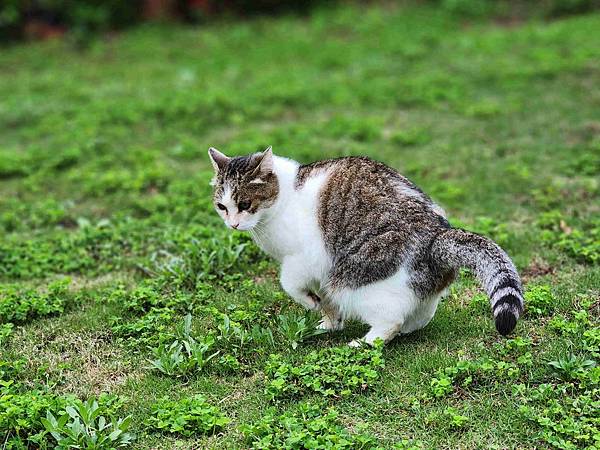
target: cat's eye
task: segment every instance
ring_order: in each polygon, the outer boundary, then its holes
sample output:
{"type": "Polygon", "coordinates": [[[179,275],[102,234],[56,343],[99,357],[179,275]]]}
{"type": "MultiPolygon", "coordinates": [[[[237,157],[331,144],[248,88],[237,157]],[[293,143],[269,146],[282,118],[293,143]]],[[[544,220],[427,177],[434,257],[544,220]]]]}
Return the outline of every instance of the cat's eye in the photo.
{"type": "Polygon", "coordinates": [[[221,210],[225,211],[228,209],[221,203],[217,203],[217,207],[221,210]]]}
{"type": "Polygon", "coordinates": [[[243,201],[238,204],[238,210],[241,211],[247,210],[250,208],[251,204],[251,202],[249,201],[243,201]]]}

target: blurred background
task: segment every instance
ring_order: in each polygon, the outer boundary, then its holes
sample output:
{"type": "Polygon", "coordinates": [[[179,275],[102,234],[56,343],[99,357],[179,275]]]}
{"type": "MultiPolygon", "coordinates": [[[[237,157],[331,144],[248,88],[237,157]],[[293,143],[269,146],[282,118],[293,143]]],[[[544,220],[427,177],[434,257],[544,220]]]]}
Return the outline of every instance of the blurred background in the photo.
{"type": "MultiPolygon", "coordinates": [[[[254,15],[272,15],[292,12],[306,14],[312,9],[326,7],[348,2],[332,0],[134,0],[127,1],[111,0],[3,0],[0,10],[0,38],[14,40],[28,38],[47,38],[70,32],[82,40],[87,34],[123,29],[145,21],[174,21],[199,24],[222,19],[242,19],[254,15]]],[[[528,17],[549,18],[586,12],[600,7],[600,0],[425,0],[418,3],[428,3],[446,11],[468,17],[479,17],[492,14],[505,20],[516,20],[528,17]]],[[[384,3],[409,3],[405,1],[388,1],[384,3]]],[[[364,1],[355,3],[370,3],[364,1]]]]}
{"type": "Polygon", "coordinates": [[[588,219],[596,213],[600,159],[600,32],[600,0],[432,0],[428,1],[238,0],[4,0],[0,7],[0,163],[0,229],[10,233],[72,232],[85,224],[108,223],[147,226],[138,220],[161,224],[219,223],[211,210],[207,148],[212,145],[229,154],[245,154],[273,145],[274,152],[303,162],[346,155],[366,155],[390,164],[412,179],[450,212],[457,222],[491,235],[513,247],[518,258],[528,259],[523,244],[536,249],[539,234],[530,227],[542,214],[553,213],[545,227],[561,232],[560,224],[595,229],[588,219]]]}

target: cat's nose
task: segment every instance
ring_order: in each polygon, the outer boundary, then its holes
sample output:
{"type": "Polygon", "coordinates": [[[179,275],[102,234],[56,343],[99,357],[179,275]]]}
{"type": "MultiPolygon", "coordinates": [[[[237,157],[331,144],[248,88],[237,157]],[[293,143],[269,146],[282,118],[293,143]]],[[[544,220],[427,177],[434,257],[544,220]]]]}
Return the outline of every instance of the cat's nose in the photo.
{"type": "Polygon", "coordinates": [[[239,223],[235,224],[231,224],[231,227],[235,229],[237,229],[239,225],[239,223]]]}

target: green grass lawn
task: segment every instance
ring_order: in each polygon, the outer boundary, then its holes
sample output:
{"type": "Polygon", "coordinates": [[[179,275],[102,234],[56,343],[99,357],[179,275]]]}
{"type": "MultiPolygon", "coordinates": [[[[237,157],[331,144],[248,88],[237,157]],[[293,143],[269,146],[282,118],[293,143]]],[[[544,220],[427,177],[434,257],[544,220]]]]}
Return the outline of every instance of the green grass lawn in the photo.
{"type": "Polygon", "coordinates": [[[109,421],[131,415],[132,448],[344,448],[598,448],[600,444],[600,368],[590,367],[600,353],[600,15],[577,16],[552,22],[527,22],[507,27],[492,21],[465,22],[432,8],[372,6],[319,11],[306,18],[259,19],[194,28],[141,27],[77,51],[64,41],[27,44],[1,49],[0,63],[0,448],[54,448],[56,441],[40,421],[49,412],[58,419],[75,400],[99,399],[99,412],[109,421]],[[314,336],[314,322],[279,289],[276,265],[258,251],[245,234],[228,232],[212,208],[209,182],[213,172],[205,151],[212,145],[229,154],[247,154],[269,145],[279,154],[304,162],[344,155],[366,155],[389,164],[416,182],[447,210],[452,223],[491,236],[512,256],[526,282],[527,311],[510,340],[497,335],[487,301],[468,272],[463,273],[427,328],[381,348],[352,350],[344,344],[365,332],[365,326],[353,322],[344,332],[314,336]]]}

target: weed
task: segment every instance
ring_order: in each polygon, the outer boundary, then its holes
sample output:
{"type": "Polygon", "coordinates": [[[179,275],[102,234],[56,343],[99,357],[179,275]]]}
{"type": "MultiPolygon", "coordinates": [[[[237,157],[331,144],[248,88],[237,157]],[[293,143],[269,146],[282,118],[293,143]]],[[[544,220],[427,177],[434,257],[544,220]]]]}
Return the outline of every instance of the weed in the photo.
{"type": "Polygon", "coordinates": [[[437,398],[443,397],[447,395],[453,391],[453,378],[449,376],[443,374],[436,377],[433,377],[430,383],[431,387],[432,394],[437,398]]]}
{"type": "Polygon", "coordinates": [[[111,320],[111,328],[113,332],[118,338],[118,340],[127,346],[138,351],[142,351],[149,346],[154,346],[158,345],[159,341],[172,338],[172,321],[174,317],[173,309],[167,308],[151,308],[147,313],[136,319],[132,320],[125,320],[121,317],[113,317],[111,320]]]}
{"type": "Polygon", "coordinates": [[[65,411],[58,419],[48,410],[46,417],[40,419],[45,428],[56,441],[58,448],[65,449],[92,448],[100,450],[127,447],[132,443],[134,436],[128,432],[131,422],[131,416],[121,419],[113,419],[109,422],[102,414],[102,410],[95,399],[90,399],[86,402],[76,401],[71,405],[66,406],[65,411]]]}
{"type": "Polygon", "coordinates": [[[555,300],[550,286],[546,285],[533,285],[535,286],[528,285],[525,294],[525,304],[527,315],[534,316],[534,317],[548,315],[554,308],[555,300]]]}
{"type": "Polygon", "coordinates": [[[567,220],[559,211],[553,210],[540,216],[538,220],[538,224],[542,229],[542,239],[547,243],[563,251],[572,257],[584,263],[595,264],[600,261],[600,221],[595,219],[585,223],[583,229],[572,227],[567,224],[567,220]]]}
{"type": "Polygon", "coordinates": [[[13,331],[14,326],[15,325],[11,323],[8,323],[0,325],[0,346],[9,339],[13,331]]]}
{"type": "Polygon", "coordinates": [[[444,415],[446,418],[448,426],[453,429],[462,429],[467,425],[469,421],[468,417],[460,414],[457,409],[452,407],[449,407],[444,410],[444,415]]]}
{"type": "Polygon", "coordinates": [[[253,325],[248,334],[250,339],[257,347],[269,349],[275,347],[275,339],[272,332],[270,328],[264,328],[258,325],[253,325]]]}
{"type": "Polygon", "coordinates": [[[281,314],[277,317],[278,329],[281,334],[290,342],[293,349],[296,349],[299,344],[312,337],[325,333],[327,331],[317,328],[320,321],[319,317],[313,314],[305,313],[300,314],[289,311],[287,313],[281,314]]]}
{"type": "Polygon", "coordinates": [[[505,341],[503,346],[500,346],[499,352],[506,356],[516,358],[516,362],[518,366],[533,366],[533,356],[531,351],[532,347],[532,343],[531,339],[519,337],[512,339],[508,339],[505,341]]]}
{"type": "Polygon", "coordinates": [[[554,385],[555,384],[542,384],[531,389],[523,388],[519,401],[524,403],[520,408],[521,415],[537,427],[539,439],[552,447],[572,450],[581,448],[592,449],[600,445],[600,430],[598,426],[598,388],[600,380],[600,371],[597,367],[579,373],[579,386],[571,383],[554,385]]]}
{"type": "Polygon", "coordinates": [[[191,323],[192,319],[190,313],[185,317],[183,327],[179,333],[179,339],[177,339],[169,345],[162,343],[152,351],[155,358],[150,361],[152,368],[166,375],[173,376],[185,376],[202,371],[208,362],[218,354],[218,351],[209,354],[215,342],[212,337],[208,337],[200,341],[191,336],[191,323]]]}
{"type": "MultiPolygon", "coordinates": [[[[571,320],[560,316],[554,317],[548,324],[549,328],[568,338],[573,346],[583,352],[587,352],[592,356],[597,358],[600,354],[600,329],[598,326],[598,319],[595,315],[591,315],[586,308],[573,311],[571,320]]],[[[591,298],[583,297],[583,307],[590,306],[591,298]]]]}
{"type": "Polygon", "coordinates": [[[19,448],[19,444],[35,443],[40,442],[44,439],[43,427],[41,420],[48,410],[58,411],[63,407],[65,402],[45,392],[36,390],[20,392],[11,381],[1,381],[0,386],[0,432],[7,438],[8,448],[19,448]]]}
{"type": "Polygon", "coordinates": [[[515,340],[500,349],[504,355],[511,353],[514,347],[520,348],[516,361],[512,361],[512,356],[505,360],[498,360],[486,355],[476,359],[464,359],[459,361],[454,365],[438,371],[430,382],[430,391],[434,398],[444,397],[454,392],[456,388],[467,389],[480,389],[490,385],[493,386],[502,385],[507,382],[514,382],[522,376],[523,368],[528,367],[532,364],[532,354],[527,350],[530,344],[526,341],[515,340]]]}
{"type": "Polygon", "coordinates": [[[338,411],[334,408],[316,403],[300,403],[292,410],[279,414],[275,410],[271,410],[262,417],[259,421],[242,427],[247,446],[254,449],[279,449],[283,448],[306,449],[313,448],[334,449],[369,449],[377,447],[375,438],[361,430],[355,433],[350,433],[340,423],[338,411]]]}
{"type": "Polygon", "coordinates": [[[153,350],[153,355],[155,359],[150,361],[151,367],[169,376],[178,375],[185,375],[192,371],[195,365],[194,362],[185,356],[183,350],[183,345],[177,342],[173,342],[171,345],[167,346],[163,343],[153,350]]]}
{"type": "Polygon", "coordinates": [[[32,290],[22,290],[14,285],[0,285],[0,323],[21,323],[36,317],[47,316],[53,314],[61,313],[64,309],[67,294],[67,290],[70,280],[65,278],[61,280],[55,281],[48,285],[48,292],[42,293],[32,290]]]}
{"type": "Polygon", "coordinates": [[[191,436],[195,434],[208,434],[213,433],[219,430],[229,423],[229,419],[222,415],[218,408],[210,405],[202,395],[195,395],[195,396],[175,401],[171,400],[167,397],[162,398],[152,406],[152,416],[147,420],[147,424],[151,429],[171,433],[180,434],[184,436],[191,436]]]}
{"type": "Polygon", "coordinates": [[[231,279],[231,272],[242,266],[242,262],[248,262],[259,257],[257,252],[249,245],[249,239],[246,235],[232,234],[223,235],[218,239],[213,237],[201,240],[194,238],[180,243],[177,255],[163,251],[165,258],[155,264],[155,271],[175,285],[193,289],[201,283],[210,282],[225,284],[231,279]]]}
{"type": "Polygon", "coordinates": [[[281,355],[271,355],[264,372],[267,378],[265,392],[268,397],[273,400],[283,397],[290,397],[301,396],[309,392],[316,392],[326,396],[345,397],[354,392],[360,392],[372,387],[379,377],[379,372],[384,366],[384,361],[382,355],[382,342],[371,348],[364,348],[356,349],[348,347],[329,348],[309,353],[301,363],[295,364],[285,361],[281,355]]]}
{"type": "Polygon", "coordinates": [[[578,378],[585,371],[595,366],[595,361],[583,358],[582,357],[571,354],[564,355],[555,360],[549,362],[548,365],[551,366],[555,375],[566,381],[571,381],[578,378]]]}
{"type": "Polygon", "coordinates": [[[404,439],[394,444],[393,448],[396,450],[421,450],[426,447],[424,445],[421,441],[414,441],[406,439],[404,439]]]}
{"type": "MultiPolygon", "coordinates": [[[[98,432],[99,422],[95,421],[99,415],[114,416],[118,409],[122,407],[122,402],[115,396],[102,394],[97,401],[92,399],[86,403],[80,401],[71,396],[60,396],[54,395],[44,389],[27,390],[24,386],[11,382],[0,381],[0,433],[5,436],[7,448],[25,448],[26,446],[43,447],[48,444],[48,431],[45,421],[50,420],[51,429],[68,439],[65,442],[65,448],[69,448],[66,443],[74,443],[66,436],[77,437],[79,443],[93,441],[97,432],[100,434],[96,437],[105,440],[114,429],[110,431],[105,428],[98,432]],[[51,417],[61,416],[63,424],[60,428],[55,428],[51,417]],[[88,422],[82,422],[79,416],[80,411],[88,422]],[[79,419],[73,418],[69,420],[70,414],[77,415],[79,419]]],[[[101,448],[110,448],[110,446],[105,446],[101,448]]]]}
{"type": "Polygon", "coordinates": [[[47,198],[31,203],[24,203],[18,199],[8,198],[0,200],[0,229],[10,232],[19,230],[43,228],[47,226],[68,224],[72,219],[68,216],[67,205],[52,198],[47,198]]]}

